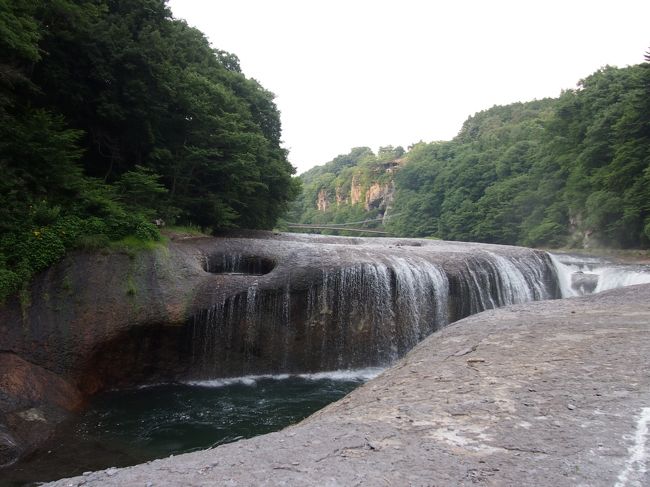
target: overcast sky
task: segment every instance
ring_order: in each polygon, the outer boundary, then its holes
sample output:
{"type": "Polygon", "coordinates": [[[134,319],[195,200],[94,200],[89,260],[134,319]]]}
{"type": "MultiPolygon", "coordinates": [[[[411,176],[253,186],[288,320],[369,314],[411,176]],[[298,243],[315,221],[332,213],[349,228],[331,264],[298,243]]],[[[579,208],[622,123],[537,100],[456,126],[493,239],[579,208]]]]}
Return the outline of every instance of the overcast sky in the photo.
{"type": "Polygon", "coordinates": [[[449,140],[456,135],[467,116],[495,105],[558,96],[562,89],[573,88],[579,80],[605,65],[624,66],[641,63],[650,45],[650,1],[646,0],[534,0],[387,0],[169,0],[173,15],[204,31],[214,47],[238,55],[244,75],[255,79],[275,94],[282,121],[284,146],[290,151],[289,159],[300,173],[316,164],[322,164],[357,146],[368,146],[375,150],[384,145],[407,146],[418,141],[449,140]]]}

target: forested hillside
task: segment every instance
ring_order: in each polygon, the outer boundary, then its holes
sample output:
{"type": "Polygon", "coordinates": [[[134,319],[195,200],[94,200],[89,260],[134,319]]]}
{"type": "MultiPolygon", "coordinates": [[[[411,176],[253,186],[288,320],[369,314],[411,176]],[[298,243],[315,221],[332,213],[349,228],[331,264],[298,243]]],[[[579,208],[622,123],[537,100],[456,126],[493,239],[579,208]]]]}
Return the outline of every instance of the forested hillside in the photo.
{"type": "MultiPolygon", "coordinates": [[[[396,235],[540,246],[573,246],[648,247],[650,240],[650,63],[626,68],[603,68],[580,82],[577,89],[567,90],[558,98],[494,107],[469,117],[453,141],[414,144],[402,158],[394,173],[395,194],[384,222],[387,230],[396,235]]],[[[315,217],[314,195],[328,187],[329,170],[313,169],[319,180],[306,173],[302,210],[294,212],[304,221],[326,221],[339,219],[336,202],[315,217]]],[[[362,221],[371,214],[357,204],[355,219],[362,221]]],[[[345,180],[340,175],[333,185],[345,190],[345,180]]],[[[355,212],[345,207],[344,213],[355,212]]],[[[346,169],[353,174],[355,167],[346,169]]]]}
{"type": "Polygon", "coordinates": [[[286,218],[293,222],[314,224],[329,223],[353,223],[357,221],[373,220],[363,224],[368,229],[380,227],[382,219],[387,209],[386,203],[392,200],[395,188],[393,174],[398,168],[405,151],[402,147],[387,146],[379,149],[377,156],[369,147],[353,148],[349,154],[341,155],[324,165],[315,167],[301,175],[303,189],[286,218]]]}
{"type": "Polygon", "coordinates": [[[271,228],[297,190],[285,149],[280,148],[280,118],[271,93],[241,73],[236,55],[212,49],[201,32],[174,18],[163,0],[60,0],[54,1],[0,0],[0,229],[0,299],[76,246],[98,246],[132,235],[142,240],[158,238],[154,220],[219,229],[226,227],[271,228]]]}

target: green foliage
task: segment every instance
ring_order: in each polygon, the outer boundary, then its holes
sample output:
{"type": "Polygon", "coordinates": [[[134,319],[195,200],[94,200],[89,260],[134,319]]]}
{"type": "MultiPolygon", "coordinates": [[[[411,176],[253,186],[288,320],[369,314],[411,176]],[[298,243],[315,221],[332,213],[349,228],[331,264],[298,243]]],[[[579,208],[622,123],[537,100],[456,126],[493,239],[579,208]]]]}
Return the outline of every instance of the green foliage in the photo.
{"type": "Polygon", "coordinates": [[[650,210],[649,172],[650,156],[650,65],[646,64],[622,69],[606,67],[580,82],[580,89],[565,91],[560,98],[492,108],[468,118],[456,139],[450,142],[418,144],[405,156],[408,162],[396,178],[397,193],[393,212],[400,215],[389,222],[388,229],[398,235],[411,236],[435,235],[441,238],[511,244],[555,246],[582,245],[586,234],[596,244],[620,247],[646,247],[649,242],[646,227],[650,210]]]}
{"type": "Polygon", "coordinates": [[[201,32],[172,17],[164,0],[58,0],[54,2],[0,1],[0,173],[0,300],[74,248],[97,249],[131,235],[139,242],[155,242],[160,238],[154,220],[215,229],[240,226],[270,229],[299,189],[285,151],[280,146],[281,126],[273,94],[242,74],[235,55],[213,49],[201,32]]]}
{"type": "Polygon", "coordinates": [[[197,226],[193,225],[184,225],[186,226],[178,225],[174,225],[170,226],[166,226],[164,229],[163,234],[167,235],[170,234],[186,234],[194,236],[206,236],[208,232],[201,228],[197,226]]]}
{"type": "MultiPolygon", "coordinates": [[[[302,184],[302,191],[290,210],[285,216],[288,221],[313,224],[327,224],[363,222],[360,227],[371,229],[381,228],[380,221],[365,222],[383,216],[385,208],[366,207],[366,194],[372,184],[387,185],[393,180],[391,175],[397,161],[404,153],[404,148],[387,146],[379,149],[377,156],[367,147],[354,148],[347,154],[338,156],[323,166],[318,166],[301,175],[297,181],[302,184]],[[324,201],[329,208],[317,210],[318,200],[324,201]]],[[[322,233],[363,236],[364,233],[336,230],[326,230],[322,233]]]]}
{"type": "MultiPolygon", "coordinates": [[[[580,82],[578,89],[565,91],[558,99],[547,99],[496,107],[475,114],[466,121],[455,139],[449,142],[417,143],[404,154],[402,148],[382,147],[376,157],[366,148],[358,148],[302,175],[304,190],[287,219],[307,223],[329,223],[352,220],[352,205],[336,202],[350,194],[353,184],[365,191],[373,182],[384,184],[394,179],[396,193],[385,229],[396,235],[552,247],[594,245],[618,247],[647,247],[650,243],[650,63],[622,69],[605,67],[580,82]],[[400,157],[399,171],[382,171],[382,165],[400,157]],[[315,208],[319,199],[330,203],[326,210],[315,208]]],[[[370,212],[355,213],[356,220],[368,219],[370,212]]]]}
{"type": "Polygon", "coordinates": [[[132,276],[129,276],[127,280],[126,287],[126,292],[127,296],[131,297],[135,297],[137,293],[137,287],[134,280],[132,276]]]}
{"type": "Polygon", "coordinates": [[[160,177],[151,170],[142,166],[136,165],[134,170],[128,171],[122,175],[114,185],[118,199],[126,206],[152,219],[157,215],[161,215],[169,212],[170,208],[163,203],[169,191],[159,182],[160,177]]]}

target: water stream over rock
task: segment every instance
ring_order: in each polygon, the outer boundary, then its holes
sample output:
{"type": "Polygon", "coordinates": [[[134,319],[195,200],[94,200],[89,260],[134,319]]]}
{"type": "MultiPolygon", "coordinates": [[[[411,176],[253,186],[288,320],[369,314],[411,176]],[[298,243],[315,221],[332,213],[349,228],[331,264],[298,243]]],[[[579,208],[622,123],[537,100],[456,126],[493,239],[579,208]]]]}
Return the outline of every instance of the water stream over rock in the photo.
{"type": "Polygon", "coordinates": [[[428,240],[351,238],[266,233],[175,241],[163,250],[134,256],[87,254],[73,255],[38,278],[31,287],[28,307],[17,300],[0,309],[0,361],[12,374],[0,397],[0,412],[8,419],[0,425],[0,465],[27,453],[51,434],[53,427],[78,406],[83,398],[107,389],[153,383],[221,381],[260,375],[294,375],[389,366],[437,329],[472,314],[502,306],[579,295],[630,283],[650,282],[649,270],[641,265],[630,270],[519,247],[428,240]]]}
{"type": "MultiPolygon", "coordinates": [[[[524,249],[510,249],[486,246],[461,254],[452,245],[415,241],[418,245],[393,244],[360,246],[336,244],[330,245],[326,241],[314,246],[304,246],[304,253],[314,252],[321,268],[307,270],[311,277],[305,286],[302,272],[288,272],[281,277],[273,275],[283,269],[282,259],[270,272],[251,275],[245,291],[232,295],[220,294],[216,287],[213,305],[198,312],[192,320],[192,341],[193,373],[205,376],[245,375],[259,372],[261,362],[266,373],[344,369],[391,364],[433,331],[451,322],[474,313],[506,305],[560,297],[554,268],[545,253],[524,249]]],[[[246,269],[239,263],[255,261],[251,256],[236,253],[206,259],[233,275],[246,269]]]]}
{"type": "Polygon", "coordinates": [[[570,254],[549,254],[558,275],[558,280],[563,298],[586,295],[632,285],[650,283],[650,265],[644,264],[625,264],[615,263],[601,258],[570,254]]]}

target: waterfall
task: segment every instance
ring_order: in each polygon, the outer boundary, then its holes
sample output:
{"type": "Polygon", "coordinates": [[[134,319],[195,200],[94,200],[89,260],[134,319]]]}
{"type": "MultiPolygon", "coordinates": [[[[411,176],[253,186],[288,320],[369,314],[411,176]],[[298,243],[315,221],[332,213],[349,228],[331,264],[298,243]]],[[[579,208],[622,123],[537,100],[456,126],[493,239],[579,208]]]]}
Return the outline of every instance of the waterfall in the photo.
{"type": "Polygon", "coordinates": [[[551,264],[534,251],[522,257],[504,256],[488,251],[481,251],[465,261],[464,266],[453,287],[452,294],[455,298],[455,320],[488,309],[535,300],[552,299],[559,297],[556,287],[556,276],[551,264]]]}
{"type": "Polygon", "coordinates": [[[616,264],[599,258],[558,254],[549,254],[557,273],[560,287],[563,298],[586,295],[620,287],[638,284],[650,283],[650,266],[646,265],[616,264]]]}
{"type": "MultiPolygon", "coordinates": [[[[215,296],[215,304],[194,317],[191,345],[195,371],[203,377],[240,376],[263,373],[309,372],[388,365],[402,356],[426,336],[442,326],[471,314],[504,305],[558,297],[555,272],[546,255],[532,251],[509,252],[505,255],[485,250],[478,250],[468,257],[434,261],[429,253],[414,249],[408,252],[359,252],[358,259],[346,259],[346,265],[324,265],[319,269],[311,268],[309,280],[302,280],[290,274],[279,289],[277,283],[265,275],[256,274],[243,292],[227,296],[215,296]]],[[[229,260],[220,257],[209,267],[237,273],[246,259],[237,257],[229,260]]],[[[334,250],[322,250],[329,259],[334,250]]],[[[257,271],[260,265],[247,266],[257,271]]]]}

